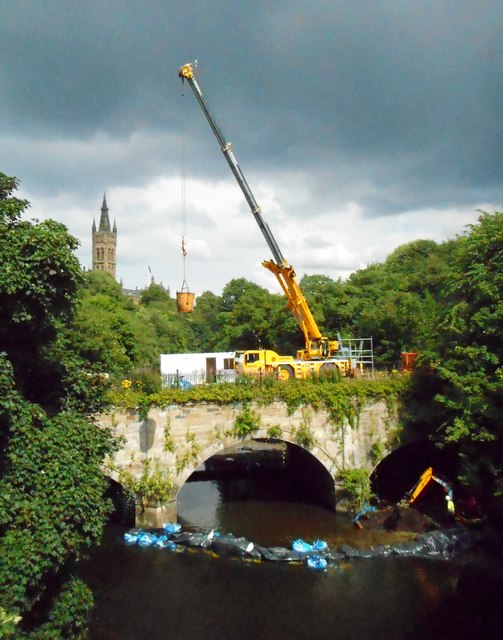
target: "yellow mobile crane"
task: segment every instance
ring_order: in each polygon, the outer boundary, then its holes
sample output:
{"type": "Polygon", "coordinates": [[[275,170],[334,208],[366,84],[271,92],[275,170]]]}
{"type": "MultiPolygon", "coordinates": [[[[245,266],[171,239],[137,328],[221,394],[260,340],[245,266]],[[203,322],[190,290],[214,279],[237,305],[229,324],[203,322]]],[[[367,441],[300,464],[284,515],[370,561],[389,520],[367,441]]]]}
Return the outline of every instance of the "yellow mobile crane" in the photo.
{"type": "Polygon", "coordinates": [[[231,143],[226,140],[195,77],[195,63],[187,63],[179,69],[179,76],[183,81],[187,81],[205,115],[235,178],[242,191],[254,217],[272,253],[273,260],[264,260],[262,265],[275,275],[287,299],[287,305],[291,310],[304,336],[305,347],[297,352],[297,357],[282,356],[269,349],[260,349],[235,352],[235,369],[238,374],[251,375],[277,375],[279,379],[303,378],[332,369],[337,370],[344,376],[354,375],[355,371],[362,370],[363,360],[351,356],[351,348],[347,347],[343,354],[339,340],[331,340],[322,335],[303,294],[297,282],[294,268],[283,256],[273,235],[263,217],[259,206],[233,154],[231,143]]]}

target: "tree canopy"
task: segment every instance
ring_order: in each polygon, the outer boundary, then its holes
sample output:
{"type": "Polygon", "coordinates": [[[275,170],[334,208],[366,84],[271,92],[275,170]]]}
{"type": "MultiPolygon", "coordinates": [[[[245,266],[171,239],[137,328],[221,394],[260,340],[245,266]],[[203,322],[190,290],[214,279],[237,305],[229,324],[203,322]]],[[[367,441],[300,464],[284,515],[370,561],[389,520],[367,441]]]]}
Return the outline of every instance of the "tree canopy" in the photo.
{"type": "Polygon", "coordinates": [[[480,485],[479,489],[503,495],[503,417],[501,409],[503,405],[503,251],[503,213],[482,213],[477,225],[471,225],[468,232],[457,243],[445,290],[445,306],[440,326],[436,353],[430,355],[429,362],[438,382],[434,399],[440,406],[440,432],[442,440],[458,444],[463,462],[463,472],[467,482],[480,485]]]}
{"type": "Polygon", "coordinates": [[[62,225],[52,221],[26,221],[21,218],[29,203],[14,197],[17,181],[0,173],[0,558],[0,623],[3,636],[52,639],[80,637],[85,628],[92,598],[90,592],[72,573],[73,562],[100,539],[109,505],[102,497],[107,483],[100,469],[104,456],[114,450],[114,441],[90,418],[89,411],[103,406],[100,379],[93,375],[85,360],[68,347],[72,342],[69,336],[81,280],[80,266],[73,253],[78,243],[62,225]]]}

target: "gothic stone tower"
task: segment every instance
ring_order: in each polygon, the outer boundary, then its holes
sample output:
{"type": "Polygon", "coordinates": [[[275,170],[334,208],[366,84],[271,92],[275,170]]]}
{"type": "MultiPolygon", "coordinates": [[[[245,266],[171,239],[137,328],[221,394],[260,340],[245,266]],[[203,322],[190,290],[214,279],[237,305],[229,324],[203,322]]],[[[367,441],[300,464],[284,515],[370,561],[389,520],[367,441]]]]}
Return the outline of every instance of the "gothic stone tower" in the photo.
{"type": "Polygon", "coordinates": [[[106,196],[104,194],[101,212],[100,221],[98,230],[96,230],[96,225],[94,219],[92,229],[92,270],[102,270],[106,271],[116,278],[116,257],[117,229],[115,221],[111,231],[106,200],[106,196]]]}

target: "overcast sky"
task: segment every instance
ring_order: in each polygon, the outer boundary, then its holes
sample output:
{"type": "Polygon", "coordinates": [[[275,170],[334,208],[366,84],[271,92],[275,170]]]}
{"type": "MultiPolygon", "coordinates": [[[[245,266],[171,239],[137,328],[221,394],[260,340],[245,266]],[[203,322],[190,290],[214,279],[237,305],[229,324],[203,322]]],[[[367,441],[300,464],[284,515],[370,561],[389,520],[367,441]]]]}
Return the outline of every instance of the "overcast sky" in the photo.
{"type": "Polygon", "coordinates": [[[243,277],[276,291],[273,276],[260,265],[271,255],[190,88],[177,78],[179,66],[196,58],[198,80],[284,255],[300,275],[316,273],[345,278],[356,269],[386,258],[398,245],[420,238],[441,241],[454,237],[478,218],[477,210],[503,210],[503,2],[499,0],[321,0],[272,2],[268,0],[141,0],[0,0],[0,171],[21,180],[20,196],[31,200],[30,217],[61,220],[82,243],[77,255],[85,268],[91,266],[91,225],[99,216],[104,191],[118,229],[117,276],[127,288],[144,287],[149,269],[174,293],[184,281],[181,239],[185,211],[187,237],[186,282],[195,293],[209,290],[219,294],[230,279],[243,277]]]}

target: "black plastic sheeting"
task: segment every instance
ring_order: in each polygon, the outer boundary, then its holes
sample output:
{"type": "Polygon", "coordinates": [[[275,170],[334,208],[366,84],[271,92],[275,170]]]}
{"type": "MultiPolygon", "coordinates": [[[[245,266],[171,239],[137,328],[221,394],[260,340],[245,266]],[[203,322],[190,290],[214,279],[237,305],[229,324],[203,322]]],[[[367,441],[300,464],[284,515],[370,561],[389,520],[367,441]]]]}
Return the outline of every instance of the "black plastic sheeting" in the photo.
{"type": "Polygon", "coordinates": [[[261,561],[306,563],[309,567],[322,566],[332,566],[342,561],[382,557],[405,557],[412,556],[449,558],[474,546],[478,539],[478,533],[462,527],[445,530],[438,530],[419,535],[412,541],[390,545],[379,545],[366,549],[358,549],[346,544],[337,548],[304,552],[282,547],[266,547],[258,545],[243,537],[236,537],[231,534],[222,534],[212,531],[208,533],[187,531],[171,533],[166,525],[165,530],[148,531],[133,529],[124,535],[124,539],[127,544],[138,544],[142,546],[155,546],[180,551],[186,548],[195,548],[209,550],[221,557],[236,557],[250,560],[261,561]],[[316,558],[316,563],[308,560],[316,558]],[[320,559],[327,562],[320,563],[320,559]]]}

